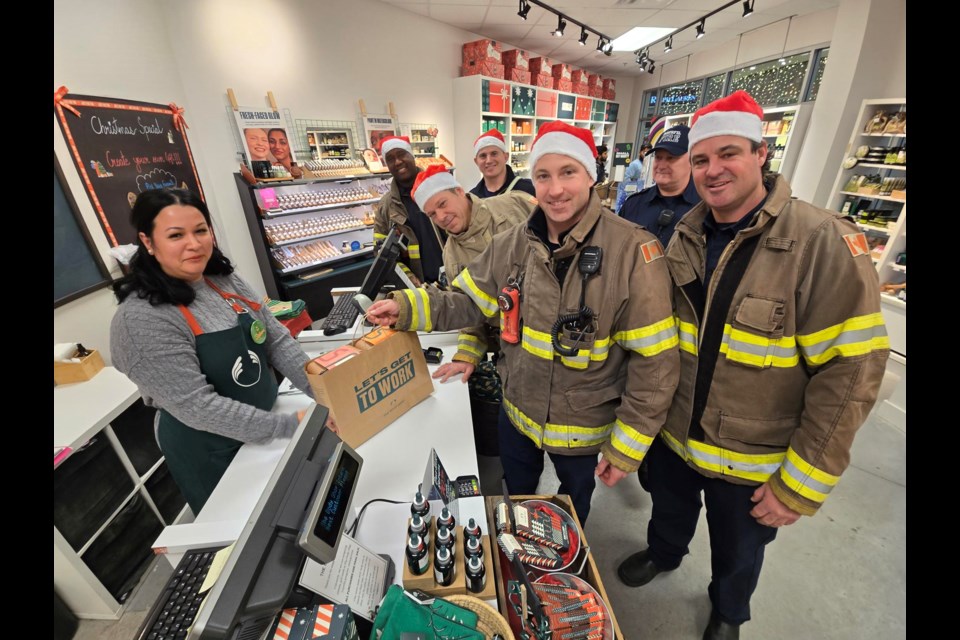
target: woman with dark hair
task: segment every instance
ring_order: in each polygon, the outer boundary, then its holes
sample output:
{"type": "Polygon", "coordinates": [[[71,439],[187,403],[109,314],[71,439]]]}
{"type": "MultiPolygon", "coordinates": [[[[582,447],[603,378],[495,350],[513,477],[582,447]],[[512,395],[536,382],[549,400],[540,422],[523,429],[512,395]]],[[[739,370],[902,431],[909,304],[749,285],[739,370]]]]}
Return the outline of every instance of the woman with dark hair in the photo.
{"type": "Polygon", "coordinates": [[[302,171],[296,164],[293,158],[285,129],[281,128],[272,128],[268,130],[268,140],[270,151],[277,163],[285,167],[292,177],[298,178],[302,177],[302,171]]]}
{"type": "Polygon", "coordinates": [[[139,237],[139,248],[130,263],[130,273],[112,286],[120,304],[111,324],[111,353],[114,366],[135,382],[147,406],[158,408],[154,431],[169,470],[194,513],[198,513],[242,444],[292,436],[304,412],[285,414],[271,412],[278,389],[273,367],[292,380],[296,387],[313,397],[303,369],[308,357],[284,326],[276,320],[249,285],[235,274],[231,262],[214,244],[209,209],[199,196],[187,190],[172,189],[141,192],[130,215],[139,237]]]}

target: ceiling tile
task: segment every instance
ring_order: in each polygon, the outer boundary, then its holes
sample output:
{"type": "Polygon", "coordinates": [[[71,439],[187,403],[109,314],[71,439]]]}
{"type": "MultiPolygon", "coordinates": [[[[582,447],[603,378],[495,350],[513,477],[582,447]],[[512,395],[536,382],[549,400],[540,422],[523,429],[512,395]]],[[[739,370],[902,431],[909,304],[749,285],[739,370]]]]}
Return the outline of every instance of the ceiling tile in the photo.
{"type": "Polygon", "coordinates": [[[455,6],[433,3],[430,7],[430,17],[436,20],[457,26],[464,24],[472,24],[478,26],[483,23],[487,8],[486,6],[455,6]]]}

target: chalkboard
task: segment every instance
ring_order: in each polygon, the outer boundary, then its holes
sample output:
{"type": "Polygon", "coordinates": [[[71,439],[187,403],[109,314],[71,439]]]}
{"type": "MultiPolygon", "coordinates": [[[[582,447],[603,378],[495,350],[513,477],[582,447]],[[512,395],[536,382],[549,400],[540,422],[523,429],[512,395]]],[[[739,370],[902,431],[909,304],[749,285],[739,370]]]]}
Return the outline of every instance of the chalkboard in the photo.
{"type": "Polygon", "coordinates": [[[94,246],[76,207],[76,204],[65,185],[62,172],[55,156],[54,161],[54,239],[53,248],[54,270],[54,308],[108,285],[111,281],[109,274],[94,246]]]}
{"type": "Polygon", "coordinates": [[[137,243],[137,234],[130,221],[131,207],[138,194],[147,190],[175,187],[189,189],[203,196],[185,132],[182,110],[174,104],[166,105],[68,94],[62,87],[54,101],[56,114],[72,157],[102,228],[111,246],[137,243]]]}

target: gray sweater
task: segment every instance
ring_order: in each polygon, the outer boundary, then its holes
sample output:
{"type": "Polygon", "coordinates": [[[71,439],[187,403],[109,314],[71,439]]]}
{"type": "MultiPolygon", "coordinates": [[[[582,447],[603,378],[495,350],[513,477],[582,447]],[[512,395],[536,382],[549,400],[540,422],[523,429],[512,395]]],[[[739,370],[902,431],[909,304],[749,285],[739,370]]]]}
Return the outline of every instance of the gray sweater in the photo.
{"type": "MultiPolygon", "coordinates": [[[[133,293],[120,304],[111,324],[111,353],[113,365],[137,385],[146,405],[165,410],[185,425],[245,442],[265,442],[278,437],[291,437],[298,423],[295,414],[274,413],[219,395],[200,370],[195,337],[177,306],[169,304],[153,306],[133,293]]],[[[261,320],[267,328],[266,348],[270,364],[312,398],[312,392],[303,369],[308,357],[286,328],[264,306],[258,311],[249,310],[253,317],[261,320]]],[[[197,297],[188,307],[205,333],[228,329],[237,325],[237,314],[221,296],[202,280],[193,284],[197,297]]],[[[263,298],[236,274],[209,277],[222,291],[235,293],[257,302],[263,298]]]]}

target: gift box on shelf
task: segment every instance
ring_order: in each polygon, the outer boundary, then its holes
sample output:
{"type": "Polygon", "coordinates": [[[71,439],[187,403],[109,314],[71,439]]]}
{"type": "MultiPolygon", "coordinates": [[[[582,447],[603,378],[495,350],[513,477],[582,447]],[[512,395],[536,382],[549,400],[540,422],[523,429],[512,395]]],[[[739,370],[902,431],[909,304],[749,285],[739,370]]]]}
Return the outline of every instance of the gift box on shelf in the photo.
{"type": "Polygon", "coordinates": [[[573,83],[572,88],[574,93],[583,96],[589,96],[589,86],[585,83],[573,83]]]}
{"type": "Polygon", "coordinates": [[[502,62],[505,66],[530,71],[530,57],[527,51],[518,49],[515,49],[502,52],[502,62]]]}
{"type": "Polygon", "coordinates": [[[604,91],[610,90],[615,92],[616,86],[616,80],[612,78],[604,78],[601,83],[604,91]]]}
{"type": "Polygon", "coordinates": [[[587,83],[590,88],[592,88],[600,86],[602,90],[601,80],[601,76],[598,74],[587,74],[587,83]]]}
{"type": "Polygon", "coordinates": [[[499,79],[504,79],[504,66],[499,63],[486,61],[480,62],[473,62],[465,64],[461,68],[461,76],[479,75],[499,79]]]}
{"type": "Polygon", "coordinates": [[[565,63],[553,64],[551,74],[554,78],[558,78],[572,82],[572,70],[570,65],[565,63]]]}
{"type": "Polygon", "coordinates": [[[602,98],[608,100],[616,100],[616,93],[614,89],[604,89],[603,92],[602,98]]]}
{"type": "Polygon", "coordinates": [[[599,86],[589,87],[588,96],[595,98],[603,98],[603,92],[602,87],[599,86]]]}
{"type": "Polygon", "coordinates": [[[571,81],[575,84],[588,84],[588,77],[589,75],[587,71],[579,69],[573,69],[571,72],[571,81]]]}
{"type": "Polygon", "coordinates": [[[544,88],[553,88],[553,77],[548,74],[539,74],[533,75],[532,73],[531,78],[531,83],[537,87],[544,88]]]}
{"type": "Polygon", "coordinates": [[[483,39],[462,44],[462,61],[464,67],[469,63],[484,62],[502,63],[502,48],[499,42],[489,39],[483,39]]]}
{"type": "Polygon", "coordinates": [[[557,90],[561,91],[572,92],[572,84],[570,80],[561,78],[554,76],[553,79],[553,88],[557,90]]]}
{"type": "Polygon", "coordinates": [[[504,80],[526,84],[531,84],[531,75],[528,70],[516,67],[504,66],[504,80]]]}
{"type": "Polygon", "coordinates": [[[99,351],[95,350],[91,350],[88,354],[82,357],[75,358],[78,362],[72,362],[54,361],[54,380],[56,384],[66,384],[80,382],[88,380],[94,377],[104,366],[104,362],[99,351]]]}
{"type": "Polygon", "coordinates": [[[533,76],[545,74],[549,76],[552,76],[553,61],[545,56],[530,58],[529,63],[529,70],[533,76]]]}

